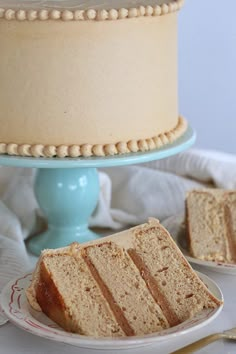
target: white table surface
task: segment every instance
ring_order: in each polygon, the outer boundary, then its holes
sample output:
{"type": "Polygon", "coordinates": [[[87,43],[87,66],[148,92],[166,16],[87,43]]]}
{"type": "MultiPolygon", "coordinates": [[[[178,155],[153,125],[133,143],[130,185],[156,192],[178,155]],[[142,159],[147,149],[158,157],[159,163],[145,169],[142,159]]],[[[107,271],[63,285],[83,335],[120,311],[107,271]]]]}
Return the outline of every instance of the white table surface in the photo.
{"type": "MultiPolygon", "coordinates": [[[[0,354],[73,354],[97,354],[101,353],[112,354],[144,354],[168,354],[181,347],[212,333],[218,332],[236,326],[236,276],[228,275],[210,271],[205,268],[196,267],[194,268],[207,275],[218,284],[223,293],[225,301],[224,307],[220,315],[212,322],[207,326],[188,334],[167,342],[159,343],[154,345],[131,350],[116,350],[108,351],[98,350],[100,351],[75,347],[41,338],[28,333],[16,327],[12,324],[8,323],[0,327],[0,354]]],[[[196,353],[209,354],[236,354],[236,342],[220,340],[200,350],[196,353]]]]}

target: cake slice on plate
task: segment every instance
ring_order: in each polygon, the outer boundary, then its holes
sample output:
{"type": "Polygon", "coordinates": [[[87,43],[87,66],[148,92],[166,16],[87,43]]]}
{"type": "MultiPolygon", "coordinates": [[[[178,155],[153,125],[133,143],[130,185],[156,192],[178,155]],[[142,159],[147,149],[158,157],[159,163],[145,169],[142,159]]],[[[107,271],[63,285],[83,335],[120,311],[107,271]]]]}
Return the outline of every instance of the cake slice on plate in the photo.
{"type": "Polygon", "coordinates": [[[187,231],[190,251],[193,257],[204,260],[223,262],[232,263],[236,263],[236,191],[232,191],[220,189],[205,189],[203,190],[194,190],[188,193],[186,201],[186,215],[187,231]]]}
{"type": "Polygon", "coordinates": [[[32,282],[26,292],[29,302],[34,309],[40,310],[66,330],[90,336],[102,337],[129,336],[153,333],[176,325],[190,318],[205,308],[214,308],[220,306],[221,302],[212,295],[189,265],[165,228],[155,219],[150,219],[148,223],[135,227],[112,236],[107,237],[81,245],[76,243],[61,249],[43,251],[34,272],[32,282]]]}

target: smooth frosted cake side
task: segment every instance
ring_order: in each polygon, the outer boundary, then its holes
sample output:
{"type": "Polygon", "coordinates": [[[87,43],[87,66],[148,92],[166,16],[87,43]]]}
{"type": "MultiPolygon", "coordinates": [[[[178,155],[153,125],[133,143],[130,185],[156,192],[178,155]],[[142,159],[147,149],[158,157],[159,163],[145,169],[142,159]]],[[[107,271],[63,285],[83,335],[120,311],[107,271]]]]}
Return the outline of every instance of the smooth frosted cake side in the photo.
{"type": "Polygon", "coordinates": [[[178,115],[177,71],[177,11],[182,5],[182,0],[172,1],[139,1],[125,0],[108,2],[96,1],[94,7],[92,1],[87,2],[87,8],[84,1],[0,1],[0,100],[1,104],[0,117],[0,152],[12,155],[58,157],[99,156],[111,155],[155,149],[175,140],[186,130],[187,122],[178,115]]]}

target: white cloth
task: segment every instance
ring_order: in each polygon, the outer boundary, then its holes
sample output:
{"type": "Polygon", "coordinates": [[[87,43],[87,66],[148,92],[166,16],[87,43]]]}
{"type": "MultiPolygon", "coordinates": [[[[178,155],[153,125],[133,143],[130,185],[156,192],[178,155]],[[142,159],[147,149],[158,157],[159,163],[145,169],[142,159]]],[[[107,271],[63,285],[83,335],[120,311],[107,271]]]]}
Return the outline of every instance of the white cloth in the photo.
{"type": "MultiPolygon", "coordinates": [[[[194,149],[166,159],[138,165],[103,169],[100,173],[100,197],[98,205],[90,221],[90,226],[107,227],[115,230],[144,222],[151,216],[156,217],[162,222],[166,222],[171,216],[184,213],[184,202],[186,191],[211,184],[217,187],[229,189],[236,189],[236,156],[219,152],[194,149]]],[[[40,229],[40,214],[33,190],[34,170],[29,169],[0,167],[0,291],[6,282],[29,268],[29,261],[24,242],[28,236],[40,229]]]]}

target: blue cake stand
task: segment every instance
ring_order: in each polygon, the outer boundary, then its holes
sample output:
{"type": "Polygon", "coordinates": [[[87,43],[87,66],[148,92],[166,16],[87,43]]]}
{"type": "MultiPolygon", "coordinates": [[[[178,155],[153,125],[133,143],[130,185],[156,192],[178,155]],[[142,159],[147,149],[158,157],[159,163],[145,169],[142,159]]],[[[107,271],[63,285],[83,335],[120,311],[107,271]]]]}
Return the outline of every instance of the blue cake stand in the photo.
{"type": "Polygon", "coordinates": [[[76,241],[80,243],[95,239],[100,236],[88,229],[88,222],[97,204],[99,195],[99,184],[97,168],[104,167],[125,166],[123,165],[137,164],[165,158],[179,153],[187,149],[194,144],[196,137],[195,132],[189,127],[185,134],[173,143],[157,150],[121,155],[110,157],[70,158],[40,158],[20,157],[4,155],[0,156],[0,165],[20,167],[37,168],[34,188],[37,200],[40,207],[48,221],[48,227],[47,231],[31,238],[28,243],[29,250],[38,256],[43,248],[56,248],[65,246],[72,242],[76,241]]]}

